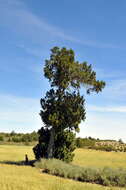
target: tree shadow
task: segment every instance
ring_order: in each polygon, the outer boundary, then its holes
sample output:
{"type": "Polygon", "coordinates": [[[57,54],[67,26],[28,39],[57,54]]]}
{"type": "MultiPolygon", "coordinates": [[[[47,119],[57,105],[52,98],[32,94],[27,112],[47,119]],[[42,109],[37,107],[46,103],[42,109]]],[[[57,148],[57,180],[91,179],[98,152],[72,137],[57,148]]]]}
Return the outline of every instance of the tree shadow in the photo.
{"type": "Polygon", "coordinates": [[[36,160],[29,160],[28,162],[24,161],[12,161],[7,160],[3,161],[0,161],[0,164],[6,164],[11,165],[24,166],[30,166],[34,167],[34,164],[36,160]]]}

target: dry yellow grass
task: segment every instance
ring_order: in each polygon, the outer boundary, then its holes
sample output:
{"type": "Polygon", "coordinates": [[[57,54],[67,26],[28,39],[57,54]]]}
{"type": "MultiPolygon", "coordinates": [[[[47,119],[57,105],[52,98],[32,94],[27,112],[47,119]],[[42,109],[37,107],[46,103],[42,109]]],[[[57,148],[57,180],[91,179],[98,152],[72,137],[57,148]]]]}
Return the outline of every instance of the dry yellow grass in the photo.
{"type": "Polygon", "coordinates": [[[20,161],[24,159],[25,158],[25,154],[28,154],[29,159],[34,159],[34,155],[32,150],[32,146],[23,146],[17,145],[19,146],[15,145],[0,145],[0,161],[8,160],[11,161],[20,161]]]}
{"type": "Polygon", "coordinates": [[[124,152],[107,152],[94,150],[82,149],[76,149],[75,151],[75,155],[73,163],[79,165],[84,166],[95,167],[104,168],[102,167],[119,168],[126,168],[126,153],[124,152]]]}
{"type": "Polygon", "coordinates": [[[63,179],[58,177],[53,176],[46,174],[41,173],[38,169],[27,166],[28,167],[24,166],[6,165],[0,164],[0,189],[3,190],[120,190],[124,190],[120,188],[115,188],[105,187],[98,185],[86,183],[76,182],[72,180],[63,179]]]}
{"type": "MultiPolygon", "coordinates": [[[[124,190],[124,188],[118,188],[104,187],[99,185],[86,183],[77,182],[72,180],[69,180],[53,176],[46,174],[40,172],[40,170],[29,166],[18,166],[14,165],[0,164],[0,190],[124,190]]],[[[4,145],[0,146],[0,161],[6,161],[4,160],[15,161],[19,161],[24,159],[24,155],[27,153],[29,157],[29,159],[33,159],[34,157],[31,146],[11,146],[4,145]]],[[[108,153],[102,151],[102,158],[98,151],[91,151],[87,150],[77,149],[75,152],[76,154],[74,162],[76,164],[86,166],[86,164],[100,167],[101,166],[99,165],[104,166],[103,160],[104,156],[108,153]],[[95,157],[93,161],[93,156],[97,156],[98,160],[95,157]],[[102,164],[99,164],[99,162],[102,162],[102,164]]],[[[121,158],[119,153],[117,153],[116,157],[118,157],[118,161],[121,158]]],[[[112,162],[110,161],[109,165],[112,162]]],[[[107,159],[107,157],[104,158],[107,159]]]]}

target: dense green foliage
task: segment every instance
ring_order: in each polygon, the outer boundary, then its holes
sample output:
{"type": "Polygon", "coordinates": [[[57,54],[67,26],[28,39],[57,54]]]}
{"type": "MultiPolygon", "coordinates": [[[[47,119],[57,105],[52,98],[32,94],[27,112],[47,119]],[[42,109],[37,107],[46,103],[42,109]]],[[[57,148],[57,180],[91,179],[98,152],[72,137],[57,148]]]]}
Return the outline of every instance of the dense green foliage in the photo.
{"type": "Polygon", "coordinates": [[[87,64],[86,62],[80,63],[75,60],[75,55],[72,49],[67,50],[66,48],[62,48],[54,47],[51,51],[50,59],[45,61],[44,76],[49,80],[51,88],[46,94],[45,98],[42,98],[40,101],[42,109],[41,108],[40,115],[42,120],[45,126],[39,131],[39,142],[33,150],[37,159],[42,157],[49,158],[58,158],[64,160],[68,162],[72,161],[73,156],[73,152],[75,148],[74,142],[75,136],[74,132],[79,132],[79,126],[80,122],[85,120],[85,114],[86,114],[84,105],[85,101],[84,97],[80,93],[80,87],[82,86],[86,87],[86,91],[89,95],[93,91],[98,93],[103,89],[105,85],[105,81],[100,81],[96,79],[96,73],[92,70],[92,66],[87,64]],[[60,139],[63,143],[58,143],[60,139]]]}
{"type": "Polygon", "coordinates": [[[0,137],[0,141],[4,141],[4,138],[1,134],[0,137]]]}
{"type": "Polygon", "coordinates": [[[77,139],[76,137],[76,146],[79,148],[86,148],[105,151],[109,152],[112,151],[118,152],[116,151],[122,152],[126,152],[126,144],[124,143],[123,142],[123,141],[119,139],[119,141],[113,140],[102,140],[89,137],[87,138],[82,138],[78,137],[77,139]]]}
{"type": "Polygon", "coordinates": [[[42,159],[42,160],[35,163],[35,166],[39,168],[43,169],[44,172],[54,175],[66,178],[68,178],[76,180],[85,182],[89,182],[103,185],[107,186],[112,185],[110,186],[115,186],[126,187],[126,169],[109,169],[111,168],[98,169],[86,168],[70,164],[68,164],[59,160],[53,159],[42,159]]]}
{"type": "MultiPolygon", "coordinates": [[[[75,140],[75,134],[67,130],[60,133],[59,131],[56,135],[55,133],[55,139],[54,144],[55,148],[54,157],[58,159],[60,159],[64,161],[68,162],[72,161],[74,154],[75,153],[70,153],[74,151],[76,147],[75,140]]],[[[33,149],[36,159],[41,159],[39,158],[43,157],[47,158],[47,150],[50,137],[50,131],[47,127],[47,129],[42,128],[37,132],[40,134],[39,137],[39,141],[40,143],[36,145],[33,149]]]]}
{"type": "Polygon", "coordinates": [[[97,142],[97,140],[93,138],[89,137],[90,138],[82,138],[78,137],[77,139],[76,137],[76,146],[79,148],[93,148],[95,146],[95,142],[97,142]]]}
{"type": "Polygon", "coordinates": [[[36,142],[38,139],[38,133],[34,131],[31,133],[25,133],[27,134],[21,133],[17,133],[13,131],[10,133],[2,133],[1,131],[0,136],[0,141],[2,141],[3,143],[6,142],[12,143],[10,142],[17,143],[25,143],[36,142]]]}

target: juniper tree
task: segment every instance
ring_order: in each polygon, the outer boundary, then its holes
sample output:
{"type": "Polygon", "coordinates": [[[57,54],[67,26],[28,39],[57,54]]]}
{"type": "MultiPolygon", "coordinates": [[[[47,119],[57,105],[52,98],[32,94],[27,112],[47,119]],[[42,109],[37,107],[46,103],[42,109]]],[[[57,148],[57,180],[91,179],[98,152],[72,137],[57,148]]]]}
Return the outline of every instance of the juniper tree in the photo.
{"type": "Polygon", "coordinates": [[[89,94],[93,92],[99,93],[105,86],[105,81],[100,81],[96,79],[96,72],[92,70],[92,66],[87,64],[87,62],[83,62],[81,63],[75,60],[75,55],[73,50],[64,48],[54,47],[51,51],[50,59],[45,61],[44,72],[44,76],[49,80],[51,88],[46,94],[45,98],[42,98],[40,101],[42,109],[41,108],[40,115],[44,125],[39,131],[39,143],[33,148],[36,158],[38,159],[42,157],[51,158],[55,157],[67,161],[71,161],[74,155],[72,153],[75,148],[74,140],[75,138],[75,133],[79,131],[79,126],[80,122],[85,120],[86,116],[85,107],[85,101],[84,96],[80,94],[80,88],[83,87],[86,89],[86,93],[89,94]]]}

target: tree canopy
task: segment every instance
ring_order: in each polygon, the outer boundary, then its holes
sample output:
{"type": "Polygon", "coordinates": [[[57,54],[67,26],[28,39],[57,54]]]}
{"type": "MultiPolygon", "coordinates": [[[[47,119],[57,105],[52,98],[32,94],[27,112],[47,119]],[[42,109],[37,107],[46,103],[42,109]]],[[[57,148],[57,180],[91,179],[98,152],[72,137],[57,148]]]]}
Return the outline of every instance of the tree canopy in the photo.
{"type": "Polygon", "coordinates": [[[56,87],[60,90],[67,90],[72,87],[77,90],[79,90],[81,85],[85,87],[86,87],[87,91],[88,94],[94,91],[98,93],[99,92],[105,87],[105,83],[104,81],[100,81],[96,79],[96,72],[92,70],[92,66],[87,64],[87,62],[85,62],[79,63],[79,62],[75,60],[75,55],[73,50],[72,49],[68,50],[65,48],[54,47],[51,51],[52,52],[49,60],[46,60],[44,70],[45,77],[50,80],[51,87],[56,87]]]}
{"type": "Polygon", "coordinates": [[[86,116],[85,107],[85,101],[84,96],[80,94],[80,88],[82,87],[86,88],[87,95],[93,92],[99,93],[105,86],[105,81],[100,81],[96,79],[96,72],[92,70],[92,66],[87,64],[85,61],[81,63],[75,60],[75,55],[73,50],[64,48],[54,47],[51,51],[50,59],[45,61],[44,73],[45,77],[49,80],[51,88],[46,94],[45,98],[41,98],[40,102],[42,108],[40,112],[40,115],[45,126],[39,131],[39,141],[38,145],[34,149],[35,155],[43,156],[49,158],[55,157],[67,161],[71,161],[73,157],[72,151],[76,148],[73,143],[75,137],[74,133],[79,131],[79,126],[80,122],[85,120],[86,116]],[[57,139],[64,139],[62,145],[58,143],[57,139]],[[41,152],[40,154],[37,152],[41,152]]]}

